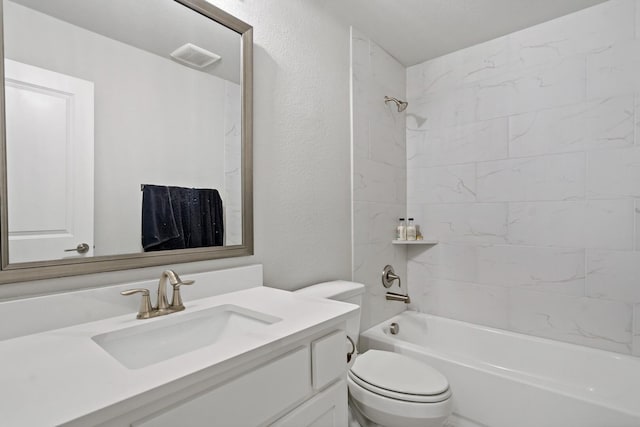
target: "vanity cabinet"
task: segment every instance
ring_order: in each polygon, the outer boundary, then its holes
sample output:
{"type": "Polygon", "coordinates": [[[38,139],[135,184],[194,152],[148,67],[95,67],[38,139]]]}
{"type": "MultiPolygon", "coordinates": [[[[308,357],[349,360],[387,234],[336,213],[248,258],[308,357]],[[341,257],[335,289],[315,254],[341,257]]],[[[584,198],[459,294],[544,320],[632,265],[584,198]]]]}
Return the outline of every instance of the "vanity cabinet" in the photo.
{"type": "Polygon", "coordinates": [[[344,379],[334,384],[324,391],[321,392],[292,411],[271,425],[270,427],[343,427],[347,425],[348,414],[347,385],[344,379]]]}
{"type": "Polygon", "coordinates": [[[161,414],[152,416],[150,420],[131,424],[135,427],[156,427],[221,425],[256,426],[276,415],[282,410],[299,401],[301,396],[307,396],[311,390],[311,379],[309,375],[310,356],[309,347],[301,347],[248,373],[181,403],[161,414]]]}
{"type": "MultiPolygon", "coordinates": [[[[145,283],[133,283],[61,296],[57,295],[16,302],[0,302],[0,312],[13,321],[5,324],[21,326],[8,331],[10,337],[0,340],[0,353],[4,362],[0,368],[0,425],[15,427],[47,426],[86,427],[238,426],[242,427],[280,425],[347,426],[346,352],[351,349],[345,334],[346,325],[359,314],[358,306],[324,299],[305,297],[293,292],[260,286],[189,300],[185,311],[141,321],[132,312],[96,320],[82,318],[72,312],[81,300],[83,309],[100,311],[105,301],[102,295],[118,295],[120,290],[150,286],[145,283]],[[38,331],[28,330],[36,313],[50,313],[52,328],[38,331]]],[[[239,286],[244,276],[222,270],[193,277],[201,281],[215,284],[231,282],[239,286]]]]}
{"type": "MultiPolygon", "coordinates": [[[[223,378],[202,378],[201,383],[176,392],[166,397],[129,411],[136,403],[124,403],[121,411],[126,412],[98,425],[106,426],[157,427],[200,427],[204,426],[237,427],[263,426],[286,427],[334,427],[347,426],[346,346],[346,335],[343,329],[320,332],[288,346],[264,361],[259,360],[239,366],[223,378]]],[[[90,417],[78,421],[92,424],[90,417]]],[[[75,422],[68,425],[82,425],[75,422]]]]}

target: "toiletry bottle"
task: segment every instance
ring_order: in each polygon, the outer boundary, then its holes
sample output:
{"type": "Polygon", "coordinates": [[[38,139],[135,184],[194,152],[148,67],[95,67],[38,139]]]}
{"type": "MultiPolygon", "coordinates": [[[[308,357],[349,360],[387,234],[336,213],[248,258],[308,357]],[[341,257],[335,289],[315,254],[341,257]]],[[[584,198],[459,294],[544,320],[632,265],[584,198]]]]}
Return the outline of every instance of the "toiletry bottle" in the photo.
{"type": "Polygon", "coordinates": [[[417,237],[416,227],[413,222],[414,218],[409,218],[408,220],[408,224],[406,227],[406,240],[415,241],[417,237]]]}
{"type": "Polygon", "coordinates": [[[403,218],[399,218],[399,222],[396,228],[396,234],[395,239],[398,240],[406,240],[406,234],[405,219],[403,218]]]}

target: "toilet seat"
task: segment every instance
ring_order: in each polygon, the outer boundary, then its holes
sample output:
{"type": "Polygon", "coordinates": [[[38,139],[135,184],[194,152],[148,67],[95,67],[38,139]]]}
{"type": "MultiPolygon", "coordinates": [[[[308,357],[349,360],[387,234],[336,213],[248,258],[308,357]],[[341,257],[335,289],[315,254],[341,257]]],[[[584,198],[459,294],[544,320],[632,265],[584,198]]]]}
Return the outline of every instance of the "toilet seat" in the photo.
{"type": "Polygon", "coordinates": [[[447,379],[439,372],[430,366],[424,363],[401,354],[386,351],[370,350],[357,358],[349,373],[349,378],[358,386],[375,394],[396,400],[419,403],[434,403],[441,402],[451,397],[451,393],[447,379]]]}

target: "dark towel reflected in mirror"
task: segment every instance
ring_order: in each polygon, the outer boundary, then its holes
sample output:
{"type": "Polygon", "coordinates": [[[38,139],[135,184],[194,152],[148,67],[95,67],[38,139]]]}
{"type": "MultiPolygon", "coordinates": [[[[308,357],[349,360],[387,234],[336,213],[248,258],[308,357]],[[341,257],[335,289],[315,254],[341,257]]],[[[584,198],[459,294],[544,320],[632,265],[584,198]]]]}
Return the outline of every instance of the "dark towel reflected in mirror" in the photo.
{"type": "Polygon", "coordinates": [[[142,206],[142,245],[145,252],[154,251],[215,246],[222,246],[224,242],[223,205],[218,191],[214,189],[190,188],[170,186],[148,185],[142,185],[142,192],[143,197],[142,206]]]}

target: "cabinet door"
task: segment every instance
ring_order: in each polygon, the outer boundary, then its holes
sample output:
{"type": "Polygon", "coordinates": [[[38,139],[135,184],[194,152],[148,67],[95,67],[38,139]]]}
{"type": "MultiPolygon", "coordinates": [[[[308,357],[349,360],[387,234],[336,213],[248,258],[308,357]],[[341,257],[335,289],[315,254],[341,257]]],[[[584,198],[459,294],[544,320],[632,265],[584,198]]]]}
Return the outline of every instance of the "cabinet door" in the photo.
{"type": "Polygon", "coordinates": [[[200,427],[205,426],[228,427],[249,427],[262,425],[280,412],[302,400],[311,393],[310,364],[310,354],[309,347],[302,347],[225,384],[179,404],[161,413],[133,424],[132,427],[200,427]]]}
{"type": "Polygon", "coordinates": [[[348,425],[348,408],[347,386],[345,380],[341,380],[298,407],[271,425],[271,427],[343,427],[348,425]]]}
{"type": "Polygon", "coordinates": [[[311,342],[312,360],[312,381],[314,390],[320,390],[324,388],[335,380],[340,378],[344,378],[347,370],[346,357],[347,350],[345,349],[346,339],[346,335],[344,331],[337,331],[311,342]]]}

